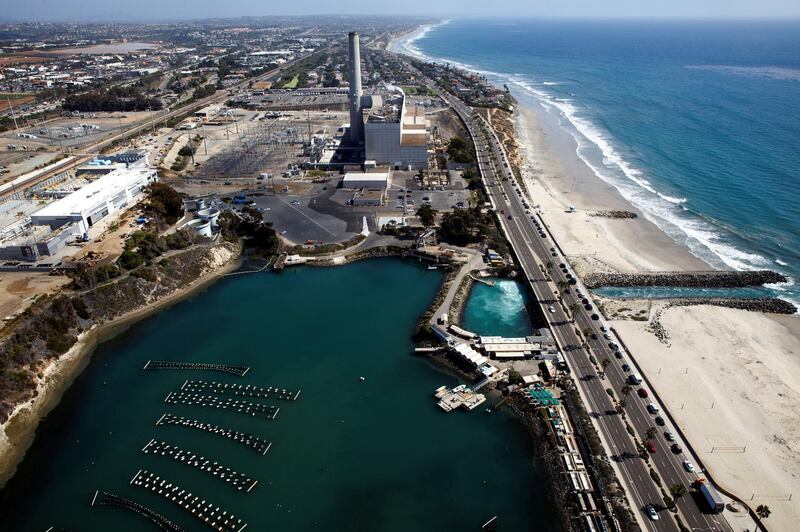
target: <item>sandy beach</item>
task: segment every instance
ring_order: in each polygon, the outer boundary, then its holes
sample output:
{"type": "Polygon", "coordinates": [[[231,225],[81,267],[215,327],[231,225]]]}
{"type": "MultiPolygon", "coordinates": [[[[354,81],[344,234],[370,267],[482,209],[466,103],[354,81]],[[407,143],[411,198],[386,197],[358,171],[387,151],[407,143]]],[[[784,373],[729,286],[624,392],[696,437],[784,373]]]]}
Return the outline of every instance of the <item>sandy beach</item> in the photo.
{"type": "Polygon", "coordinates": [[[800,320],[791,316],[776,320],[757,313],[717,307],[698,306],[694,307],[672,307],[663,312],[660,321],[670,336],[669,345],[659,342],[653,334],[645,330],[647,323],[624,320],[612,322],[659,395],[663,400],[716,482],[736,494],[753,508],[760,504],[767,504],[773,512],[766,524],[770,530],[792,530],[800,517],[800,505],[788,498],[800,492],[800,352],[800,339],[795,335],[800,320]]]}
{"type": "MultiPolygon", "coordinates": [[[[800,507],[788,497],[800,491],[800,319],[796,316],[777,316],[710,306],[672,307],[664,311],[659,320],[670,336],[669,344],[662,343],[647,328],[648,322],[626,319],[611,322],[667,406],[716,482],[753,507],[766,503],[773,512],[767,523],[771,530],[791,530],[800,516],[800,507]]],[[[554,128],[560,127],[546,111],[520,108],[515,119],[524,158],[521,162],[529,190],[559,244],[579,273],[618,270],[709,270],[709,266],[648,221],[612,187],[599,179],[575,154],[575,143],[554,128]],[[623,210],[639,213],[636,219],[615,219],[591,216],[592,211],[623,210]]],[[[628,316],[642,308],[651,319],[665,303],[641,301],[628,316]]],[[[623,301],[617,307],[631,307],[634,303],[623,301]]]]}
{"type": "Polygon", "coordinates": [[[94,327],[80,335],[75,345],[60,357],[50,362],[43,372],[43,377],[40,381],[33,399],[16,407],[7,421],[0,426],[0,488],[13,476],[17,465],[23,458],[34,439],[39,422],[51,412],[59,402],[63,394],[74,380],[90,362],[92,353],[97,345],[121,333],[135,323],[167,308],[209,286],[226,274],[238,268],[240,264],[239,256],[231,253],[225,248],[220,248],[219,252],[214,254],[215,267],[191,284],[146,306],[122,315],[111,321],[94,327]]]}
{"type": "Polygon", "coordinates": [[[620,195],[618,191],[598,178],[577,156],[574,141],[568,133],[559,130],[558,118],[550,112],[520,106],[516,115],[516,129],[522,149],[522,165],[527,187],[539,209],[562,249],[579,273],[594,271],[677,270],[709,270],[708,264],[693,255],[649,221],[620,195]],[[635,212],[638,216],[634,219],[618,219],[594,216],[594,212],[620,210],[635,212]],[[570,212],[570,206],[575,207],[575,212],[570,212]]]}

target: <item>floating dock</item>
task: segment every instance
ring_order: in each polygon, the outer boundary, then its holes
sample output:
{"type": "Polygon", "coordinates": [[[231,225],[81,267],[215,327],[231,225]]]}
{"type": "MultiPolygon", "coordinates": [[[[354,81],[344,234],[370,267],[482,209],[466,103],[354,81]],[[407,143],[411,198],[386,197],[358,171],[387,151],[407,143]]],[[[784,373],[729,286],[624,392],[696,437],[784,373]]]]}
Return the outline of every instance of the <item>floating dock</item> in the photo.
{"type": "Polygon", "coordinates": [[[186,380],[179,390],[184,392],[226,394],[244,397],[278,399],[290,401],[296,401],[300,394],[300,390],[289,390],[270,386],[266,387],[251,385],[225,383],[197,380],[186,380]]]}
{"type": "Polygon", "coordinates": [[[248,525],[240,519],[199,497],[173,484],[146,470],[139,470],[129,484],[147,489],[173,502],[213,529],[222,532],[242,532],[248,525]]]}
{"type": "Polygon", "coordinates": [[[221,397],[214,395],[205,395],[193,393],[175,392],[170,392],[165,398],[165,403],[170,404],[178,404],[190,406],[200,406],[234,410],[240,413],[253,416],[264,414],[265,418],[270,420],[275,419],[280,409],[276,406],[250,402],[221,397]]]}
{"type": "Polygon", "coordinates": [[[257,485],[258,481],[251,478],[243,474],[232,470],[216,462],[194,453],[166,443],[162,441],[151,440],[141,451],[145,454],[152,454],[164,456],[183,463],[210,474],[225,482],[234,489],[248,493],[257,485]]]}
{"type": "Polygon", "coordinates": [[[182,417],[166,413],[156,423],[157,426],[162,425],[170,425],[181,426],[200,430],[224,437],[251,448],[260,454],[265,455],[271,447],[272,443],[252,434],[237,431],[182,417]]]}
{"type": "Polygon", "coordinates": [[[462,407],[468,410],[472,410],[481,404],[485,402],[486,398],[483,394],[477,393],[472,390],[465,385],[459,385],[451,390],[445,386],[441,386],[435,390],[434,396],[439,399],[438,406],[448,413],[453,410],[462,407]]]}
{"type": "Polygon", "coordinates": [[[183,529],[173,523],[161,515],[140,504],[128,499],[112,494],[105,492],[96,491],[92,501],[91,506],[99,505],[104,506],[112,506],[125,509],[144,516],[162,530],[168,532],[183,532],[183,529]]]}
{"type": "Polygon", "coordinates": [[[149,360],[142,369],[145,370],[169,369],[174,370],[199,370],[214,371],[243,376],[249,372],[250,368],[243,366],[224,364],[166,361],[161,361],[149,360]]]}

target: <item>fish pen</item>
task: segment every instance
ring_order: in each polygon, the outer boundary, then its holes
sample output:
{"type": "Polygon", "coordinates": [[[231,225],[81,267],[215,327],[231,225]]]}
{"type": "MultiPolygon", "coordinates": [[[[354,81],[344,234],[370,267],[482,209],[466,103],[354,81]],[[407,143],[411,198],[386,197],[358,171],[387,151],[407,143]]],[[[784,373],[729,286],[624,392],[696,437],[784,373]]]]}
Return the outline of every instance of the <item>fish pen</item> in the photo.
{"type": "Polygon", "coordinates": [[[96,491],[92,501],[91,506],[99,505],[104,506],[111,506],[125,509],[141,515],[145,517],[162,530],[166,532],[183,532],[183,529],[173,523],[163,516],[136,502],[107,492],[96,491]]]}
{"type": "Polygon", "coordinates": [[[142,369],[145,370],[156,370],[160,369],[179,370],[199,370],[214,371],[232,374],[242,377],[249,372],[250,367],[225,364],[167,361],[159,361],[149,360],[142,369]]]}
{"type": "Polygon", "coordinates": [[[170,392],[165,398],[165,403],[170,404],[176,404],[190,406],[199,406],[216,408],[221,409],[230,409],[243,414],[254,416],[261,414],[267,419],[274,420],[280,409],[276,406],[237,400],[228,398],[224,398],[214,395],[204,395],[192,393],[174,392],[170,392]]]}
{"type": "Polygon", "coordinates": [[[190,419],[166,413],[156,422],[156,426],[167,425],[180,426],[205,431],[231,440],[246,446],[254,450],[263,456],[266,454],[271,447],[272,443],[264,439],[249,433],[245,433],[190,419]]]}
{"type": "Polygon", "coordinates": [[[248,525],[240,519],[212,504],[147,470],[139,470],[129,484],[146,489],[173,502],[213,529],[219,532],[242,532],[248,525]]]}
{"type": "Polygon", "coordinates": [[[167,443],[163,441],[158,441],[151,439],[149,443],[141,450],[145,454],[152,454],[167,457],[210,474],[215,477],[221,480],[234,489],[248,493],[258,484],[258,481],[222,465],[217,462],[198,455],[192,452],[167,443]]]}
{"type": "Polygon", "coordinates": [[[294,391],[281,388],[268,386],[266,387],[251,385],[213,382],[198,380],[186,380],[179,390],[186,392],[224,394],[247,397],[277,399],[291,401],[297,400],[300,394],[300,390],[294,391]]]}

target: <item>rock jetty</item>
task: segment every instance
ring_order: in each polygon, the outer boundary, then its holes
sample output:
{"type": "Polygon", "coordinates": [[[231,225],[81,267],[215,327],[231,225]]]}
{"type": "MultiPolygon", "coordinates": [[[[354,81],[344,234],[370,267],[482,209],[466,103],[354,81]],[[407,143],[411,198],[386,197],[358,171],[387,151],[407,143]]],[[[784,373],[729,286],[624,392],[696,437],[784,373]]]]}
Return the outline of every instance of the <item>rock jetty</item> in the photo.
{"type": "Polygon", "coordinates": [[[647,272],[625,273],[593,273],[585,276],[583,280],[586,287],[590,289],[604,287],[632,287],[636,286],[649,287],[659,286],[664,287],[724,288],[748,287],[774,283],[784,283],[788,281],[785,275],[769,270],[757,270],[755,271],[710,271],[688,272],[647,272]]]}
{"type": "Polygon", "coordinates": [[[602,211],[597,211],[590,213],[591,216],[598,217],[610,218],[615,219],[634,219],[639,216],[635,213],[630,211],[614,210],[606,210],[602,211]]]}

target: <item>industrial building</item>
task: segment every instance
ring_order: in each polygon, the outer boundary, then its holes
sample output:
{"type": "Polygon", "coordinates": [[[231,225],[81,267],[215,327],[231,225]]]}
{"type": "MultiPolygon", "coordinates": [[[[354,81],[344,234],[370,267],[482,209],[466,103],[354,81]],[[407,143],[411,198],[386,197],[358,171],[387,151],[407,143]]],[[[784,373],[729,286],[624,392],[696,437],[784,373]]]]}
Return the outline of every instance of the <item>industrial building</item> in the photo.
{"type": "Polygon", "coordinates": [[[386,197],[385,190],[383,189],[376,190],[368,189],[362,189],[355,192],[351,201],[351,205],[358,207],[379,207],[383,205],[386,197]]]}
{"type": "Polygon", "coordinates": [[[110,214],[124,208],[136,200],[146,186],[156,181],[156,171],[145,164],[141,164],[125,168],[120,168],[97,179],[69,195],[54,202],[31,215],[31,224],[36,225],[47,225],[55,230],[66,224],[75,223],[79,233],[87,233],[90,227],[110,214]]]}
{"type": "Polygon", "coordinates": [[[349,189],[362,189],[387,190],[391,185],[392,179],[391,172],[377,172],[373,173],[353,172],[348,172],[345,176],[342,182],[342,188],[349,189]]]}
{"type": "Polygon", "coordinates": [[[424,109],[416,106],[412,109],[406,109],[406,96],[398,90],[381,95],[369,96],[371,105],[365,114],[363,127],[365,142],[365,158],[379,164],[388,165],[396,169],[420,169],[427,168],[428,159],[427,140],[428,136],[426,119],[424,109]]]}
{"type": "Polygon", "coordinates": [[[428,165],[428,125],[424,109],[416,106],[408,108],[405,95],[400,88],[386,87],[366,95],[362,89],[361,76],[359,34],[353,31],[349,35],[349,66],[350,82],[349,93],[350,123],[348,137],[352,145],[364,147],[364,159],[382,165],[387,165],[395,169],[425,169],[428,165]]]}

